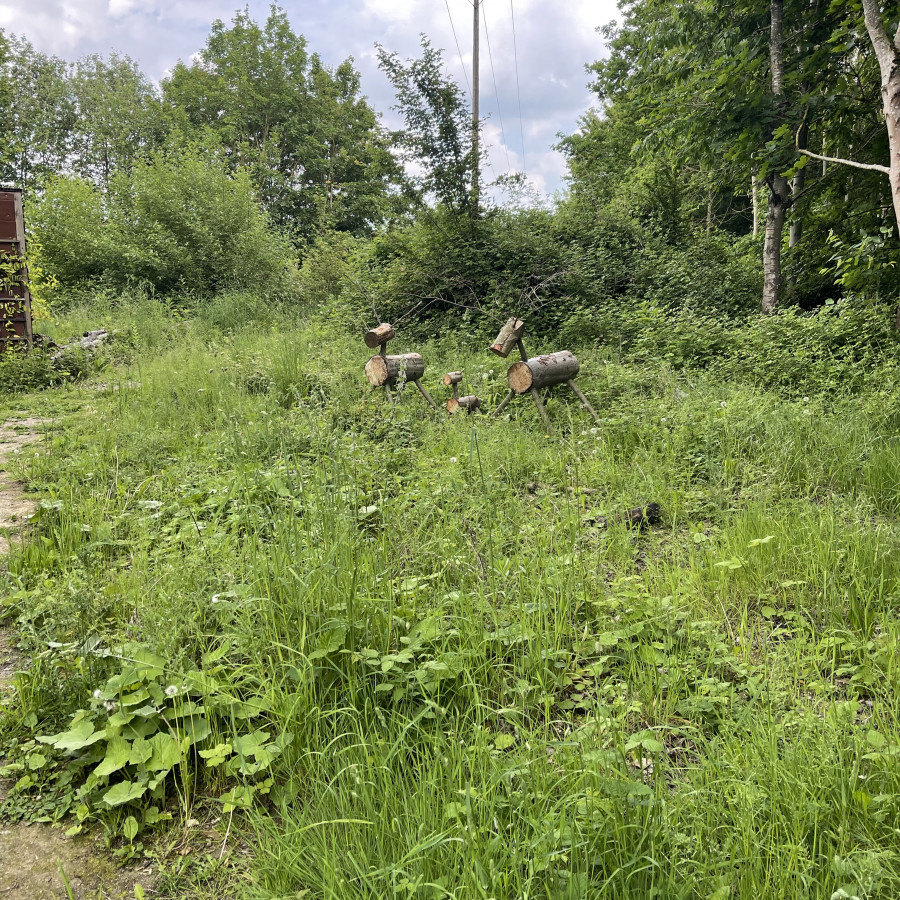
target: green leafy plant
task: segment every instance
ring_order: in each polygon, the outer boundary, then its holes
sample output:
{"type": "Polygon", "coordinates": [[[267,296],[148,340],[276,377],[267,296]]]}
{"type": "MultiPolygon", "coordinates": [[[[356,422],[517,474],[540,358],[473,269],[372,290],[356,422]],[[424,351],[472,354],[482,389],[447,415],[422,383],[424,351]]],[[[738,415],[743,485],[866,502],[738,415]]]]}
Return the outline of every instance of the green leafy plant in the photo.
{"type": "Polygon", "coordinates": [[[175,791],[183,803],[190,803],[195,778],[222,772],[222,780],[238,778],[242,783],[221,797],[226,810],[247,806],[254,795],[267,793],[273,784],[272,765],[292,739],[285,731],[275,737],[267,730],[232,731],[228,724],[249,723],[263,714],[265,705],[250,700],[238,702],[222,691],[216,679],[215,653],[209,657],[210,667],[174,678],[164,659],[142,645],[130,644],[113,651],[94,651],[99,657],[119,660],[120,670],[92,693],[90,705],[74,714],[65,730],[52,735],[38,735],[21,762],[6,767],[6,775],[20,773],[12,793],[13,798],[43,787],[42,771],[62,768],[68,774],[65,783],[72,786],[59,813],[73,808],[79,822],[68,833],[79,833],[85,820],[96,817],[112,825],[131,843],[142,828],[171,817],[165,806],[175,791]],[[214,728],[228,728],[228,741],[213,743],[214,728]]]}

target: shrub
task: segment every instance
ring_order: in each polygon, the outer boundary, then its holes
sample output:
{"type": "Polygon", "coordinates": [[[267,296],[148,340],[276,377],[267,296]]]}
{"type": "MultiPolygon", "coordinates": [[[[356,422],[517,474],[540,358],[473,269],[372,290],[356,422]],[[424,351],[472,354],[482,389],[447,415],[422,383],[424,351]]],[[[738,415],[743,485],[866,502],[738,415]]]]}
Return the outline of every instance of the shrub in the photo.
{"type": "Polygon", "coordinates": [[[110,192],[110,235],[117,249],[109,255],[109,272],[118,283],[146,282],[160,292],[191,291],[203,295],[225,289],[264,288],[272,295],[285,295],[294,289],[295,265],[289,241],[275,231],[254,198],[249,175],[241,170],[230,176],[218,156],[195,146],[174,151],[159,152],[136,164],[131,174],[119,174],[112,180],[110,192]]]}
{"type": "Polygon", "coordinates": [[[68,285],[91,281],[103,275],[108,265],[109,241],[102,195],[92,183],[82,178],[60,176],[50,180],[43,194],[29,209],[29,225],[41,244],[44,264],[60,283],[68,285]]]}
{"type": "Polygon", "coordinates": [[[462,324],[467,334],[483,339],[496,333],[496,323],[514,314],[528,317],[533,328],[553,326],[565,315],[565,294],[572,286],[576,267],[570,250],[555,238],[552,215],[544,210],[491,210],[475,221],[456,216],[444,207],[422,213],[415,223],[384,232],[354,255],[339,310],[344,323],[359,327],[375,318],[391,322],[403,317],[406,332],[429,338],[462,324]]]}
{"type": "Polygon", "coordinates": [[[102,367],[103,360],[86,351],[75,349],[65,350],[54,358],[42,349],[38,348],[30,352],[11,350],[0,354],[0,393],[21,393],[39,390],[66,382],[79,380],[86,377],[102,367]]]}
{"type": "Polygon", "coordinates": [[[78,178],[56,178],[35,207],[33,229],[43,247],[46,266],[65,288],[100,281],[119,289],[140,286],[165,295],[178,291],[204,297],[222,290],[264,289],[269,297],[290,297],[295,294],[297,270],[292,248],[286,237],[277,232],[255,200],[248,173],[240,169],[231,175],[217,152],[193,146],[154,153],[136,163],[132,170],[115,174],[105,197],[90,183],[78,178]]]}
{"type": "Polygon", "coordinates": [[[306,255],[299,273],[298,291],[304,301],[317,307],[324,308],[334,303],[340,296],[351,269],[351,255],[360,243],[350,235],[340,232],[325,232],[319,236],[306,255]]]}

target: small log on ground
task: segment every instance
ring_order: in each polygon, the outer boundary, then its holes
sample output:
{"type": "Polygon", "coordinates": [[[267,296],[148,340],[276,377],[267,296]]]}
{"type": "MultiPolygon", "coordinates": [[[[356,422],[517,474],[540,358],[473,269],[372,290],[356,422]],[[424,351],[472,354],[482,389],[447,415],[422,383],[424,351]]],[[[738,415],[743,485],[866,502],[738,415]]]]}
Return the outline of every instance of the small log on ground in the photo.
{"type": "Polygon", "coordinates": [[[566,350],[533,358],[513,364],[508,371],[508,380],[511,391],[521,395],[536,389],[541,389],[570,381],[579,373],[580,365],[576,357],[570,351],[566,350]]]}
{"type": "Polygon", "coordinates": [[[525,323],[514,316],[503,326],[494,343],[489,347],[490,351],[504,359],[508,357],[521,339],[524,332],[525,323]]]}
{"type": "Polygon", "coordinates": [[[472,413],[480,408],[480,399],[475,396],[463,396],[465,397],[451,398],[446,405],[447,411],[451,414],[462,411],[472,413]]]}
{"type": "Polygon", "coordinates": [[[629,528],[636,528],[642,530],[647,527],[658,525],[662,522],[662,511],[659,503],[650,503],[645,506],[637,507],[625,512],[609,517],[602,516],[586,519],[585,524],[591,527],[605,528],[611,525],[622,524],[629,528]]]}
{"type": "Polygon", "coordinates": [[[463,379],[463,372],[451,372],[443,375],[443,384],[448,387],[458,385],[463,379]]]}
{"type": "Polygon", "coordinates": [[[395,337],[395,332],[394,328],[391,324],[383,323],[372,329],[367,332],[364,337],[364,342],[368,348],[374,349],[386,343],[395,337]]]}
{"type": "Polygon", "coordinates": [[[365,374],[370,384],[377,387],[394,385],[402,376],[407,381],[416,381],[424,375],[425,367],[423,358],[417,352],[403,355],[389,356],[376,355],[370,358],[365,367],[365,374]]]}

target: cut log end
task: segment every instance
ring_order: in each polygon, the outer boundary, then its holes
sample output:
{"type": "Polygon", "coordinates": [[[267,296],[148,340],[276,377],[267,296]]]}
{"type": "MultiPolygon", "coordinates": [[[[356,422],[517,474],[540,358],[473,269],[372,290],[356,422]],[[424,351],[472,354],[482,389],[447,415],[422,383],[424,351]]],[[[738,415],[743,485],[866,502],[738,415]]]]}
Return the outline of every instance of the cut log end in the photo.
{"type": "Polygon", "coordinates": [[[472,413],[480,408],[480,399],[475,396],[467,396],[459,398],[451,398],[446,405],[447,410],[450,414],[454,414],[458,412],[464,411],[468,413],[472,413]]]}
{"type": "Polygon", "coordinates": [[[570,381],[579,373],[580,367],[578,360],[570,351],[566,350],[544,355],[513,364],[508,371],[508,381],[511,390],[520,395],[534,389],[542,389],[570,381]]]}
{"type": "Polygon", "coordinates": [[[502,328],[495,341],[489,348],[491,352],[503,358],[507,358],[521,339],[524,332],[525,323],[513,316],[502,328]]]}
{"type": "Polygon", "coordinates": [[[517,362],[511,366],[508,372],[508,382],[511,390],[518,394],[524,394],[528,392],[532,386],[533,382],[533,373],[526,362],[517,362]]]}
{"type": "Polygon", "coordinates": [[[368,348],[374,349],[385,344],[395,337],[395,331],[392,325],[387,323],[382,323],[375,328],[368,331],[364,336],[364,342],[368,348]]]}
{"type": "Polygon", "coordinates": [[[384,386],[388,381],[388,372],[386,358],[379,355],[373,357],[366,363],[365,370],[365,374],[367,379],[371,385],[377,387],[384,386]]]}
{"type": "Polygon", "coordinates": [[[463,372],[451,372],[443,375],[443,384],[448,387],[459,384],[463,378],[463,372]]]}

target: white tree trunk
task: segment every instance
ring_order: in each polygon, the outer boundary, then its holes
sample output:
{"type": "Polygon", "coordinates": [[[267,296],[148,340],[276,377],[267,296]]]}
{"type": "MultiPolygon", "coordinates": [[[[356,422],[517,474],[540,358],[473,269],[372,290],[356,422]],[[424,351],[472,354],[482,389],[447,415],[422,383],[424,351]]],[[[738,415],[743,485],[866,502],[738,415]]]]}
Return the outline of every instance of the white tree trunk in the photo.
{"type": "Polygon", "coordinates": [[[786,215],[789,187],[787,179],[781,175],[771,176],[769,183],[769,201],[766,219],[763,255],[764,282],[762,304],[762,312],[768,314],[776,310],[780,301],[782,285],[781,254],[783,234],[786,215]]]}
{"type": "MultiPolygon", "coordinates": [[[[788,186],[787,179],[778,174],[768,176],[769,198],[766,220],[763,259],[764,280],[761,310],[768,314],[776,311],[781,299],[782,278],[781,265],[781,248],[788,198],[788,186]]],[[[783,20],[783,0],[771,0],[770,7],[771,20],[770,35],[770,63],[773,95],[782,96],[784,91],[783,20]]]]}
{"type": "MultiPolygon", "coordinates": [[[[789,245],[792,249],[801,241],[803,230],[803,215],[796,201],[804,191],[806,183],[806,168],[800,168],[794,176],[791,187],[792,201],[792,215],[789,236],[789,245]]],[[[797,143],[798,149],[805,149],[808,137],[808,125],[804,122],[797,134],[797,143]]]]}

